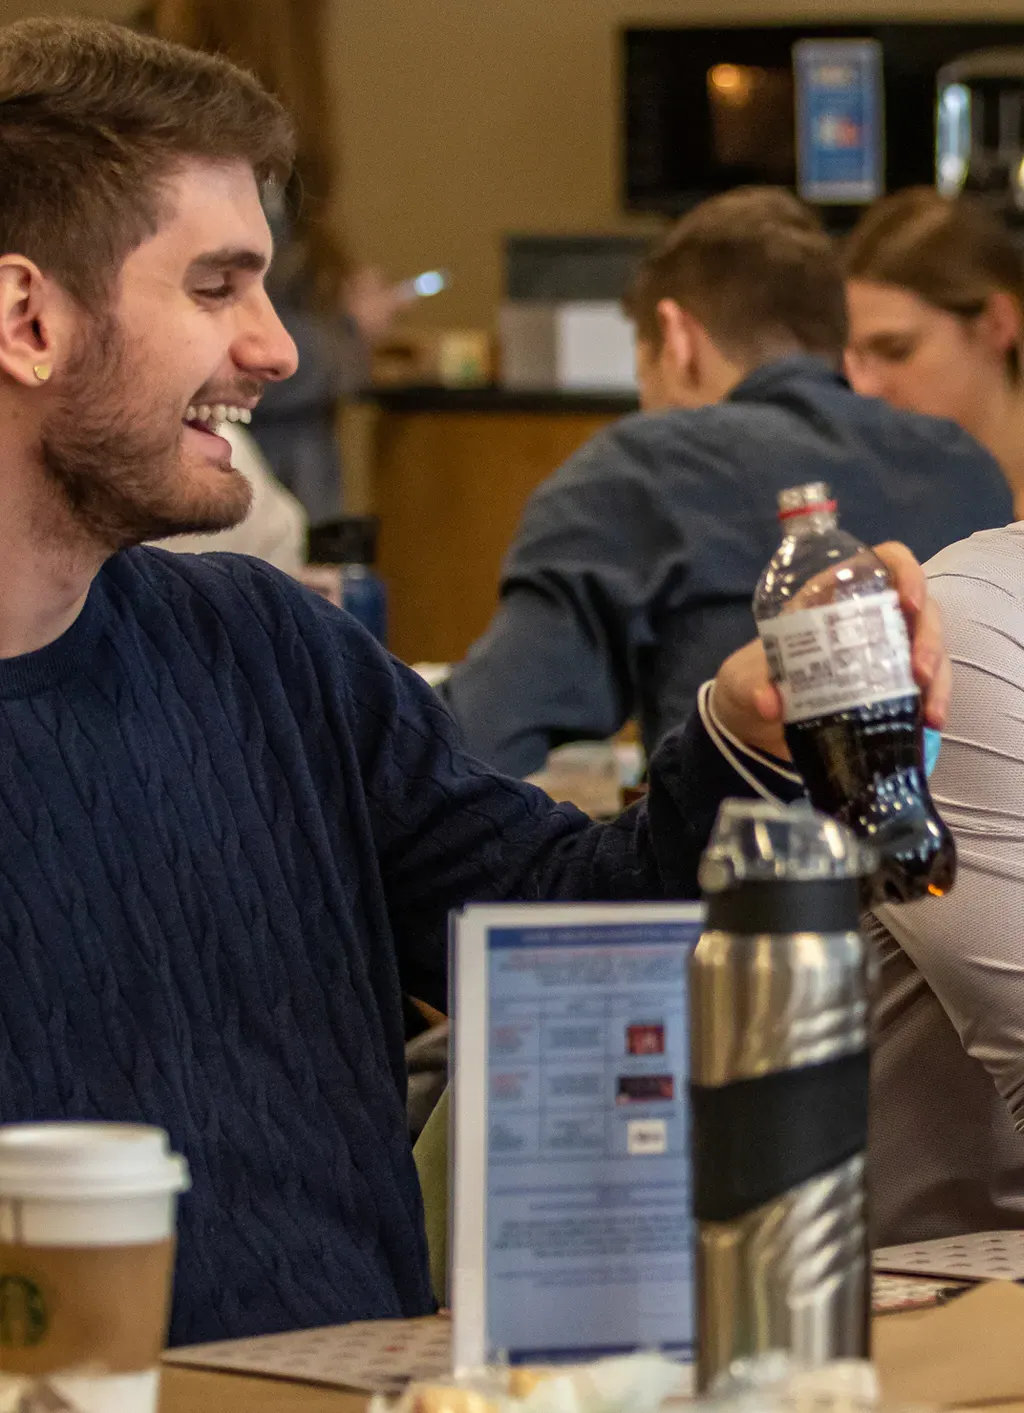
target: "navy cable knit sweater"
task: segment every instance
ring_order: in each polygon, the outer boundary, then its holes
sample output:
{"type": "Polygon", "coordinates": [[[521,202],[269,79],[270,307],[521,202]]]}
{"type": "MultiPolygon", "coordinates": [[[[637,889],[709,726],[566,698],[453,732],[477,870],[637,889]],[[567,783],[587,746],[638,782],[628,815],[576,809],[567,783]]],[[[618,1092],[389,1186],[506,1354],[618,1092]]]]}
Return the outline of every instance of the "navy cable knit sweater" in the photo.
{"type": "Polygon", "coordinates": [[[420,1197],[406,1133],[401,989],[443,1005],[447,910],[468,900],[655,897],[692,890],[696,855],[720,794],[734,783],[697,729],[665,747],[647,806],[602,827],[524,785],[495,776],[461,752],[447,712],[420,679],[388,656],[348,617],[257,562],[226,555],[192,557],[141,548],[116,555],[97,577],[78,621],[50,647],[0,664],[0,1120],[99,1118],[160,1123],[191,1165],[194,1187],[182,1203],[172,1340],[181,1343],[431,1309],[420,1197]]]}

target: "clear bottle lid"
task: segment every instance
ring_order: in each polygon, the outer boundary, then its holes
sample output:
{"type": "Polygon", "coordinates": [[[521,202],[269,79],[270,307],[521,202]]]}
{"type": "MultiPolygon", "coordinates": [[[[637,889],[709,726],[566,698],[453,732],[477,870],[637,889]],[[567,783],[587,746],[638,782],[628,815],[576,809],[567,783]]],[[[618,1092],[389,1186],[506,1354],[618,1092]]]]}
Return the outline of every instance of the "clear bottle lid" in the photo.
{"type": "Polygon", "coordinates": [[[759,800],[728,799],[723,802],[700,867],[699,882],[704,893],[720,893],[742,884],[782,881],[798,882],[862,877],[873,872],[877,865],[874,849],[860,841],[847,827],[814,810],[806,801],[787,806],[759,800]]]}
{"type": "Polygon", "coordinates": [[[816,512],[834,512],[837,504],[831,497],[829,484],[823,482],[813,482],[784,489],[777,494],[777,502],[780,519],[785,520],[791,517],[816,512]]]}

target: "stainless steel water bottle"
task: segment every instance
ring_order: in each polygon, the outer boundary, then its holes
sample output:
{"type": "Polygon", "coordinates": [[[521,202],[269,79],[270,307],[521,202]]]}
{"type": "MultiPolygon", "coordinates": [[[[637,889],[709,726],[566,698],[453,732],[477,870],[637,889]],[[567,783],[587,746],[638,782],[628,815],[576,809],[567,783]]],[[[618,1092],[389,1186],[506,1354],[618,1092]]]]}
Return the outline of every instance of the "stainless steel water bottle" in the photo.
{"type": "Polygon", "coordinates": [[[692,1122],[697,1256],[698,1382],[703,1389],[735,1359],[781,1348],[806,1366],[867,1354],[870,1276],[867,1242],[865,1176],[868,1094],[869,962],[859,930],[859,879],[874,866],[870,852],[848,829],[801,804],[786,808],[759,801],[727,800],[722,807],[699,874],[709,915],[691,963],[692,1122]]]}

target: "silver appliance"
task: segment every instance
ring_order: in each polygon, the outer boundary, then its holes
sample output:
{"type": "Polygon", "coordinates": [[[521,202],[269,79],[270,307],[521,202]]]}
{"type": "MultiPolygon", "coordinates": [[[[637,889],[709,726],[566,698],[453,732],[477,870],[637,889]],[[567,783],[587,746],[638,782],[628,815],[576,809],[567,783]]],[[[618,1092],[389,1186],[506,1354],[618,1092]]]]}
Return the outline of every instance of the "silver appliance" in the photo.
{"type": "Polygon", "coordinates": [[[982,194],[1007,217],[1024,217],[1024,47],[1001,47],[974,52],[943,66],[937,74],[936,148],[936,184],[940,192],[950,197],[964,191],[982,194]]]}

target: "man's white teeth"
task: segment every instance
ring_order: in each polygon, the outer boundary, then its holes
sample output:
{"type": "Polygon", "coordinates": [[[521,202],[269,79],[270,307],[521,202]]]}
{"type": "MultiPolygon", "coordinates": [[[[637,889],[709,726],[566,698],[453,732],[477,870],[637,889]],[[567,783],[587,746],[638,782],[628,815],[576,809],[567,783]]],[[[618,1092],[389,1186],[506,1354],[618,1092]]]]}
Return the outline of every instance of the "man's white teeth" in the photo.
{"type": "Polygon", "coordinates": [[[184,420],[188,422],[200,422],[214,425],[226,422],[232,423],[237,422],[247,425],[251,423],[251,413],[249,409],[222,404],[212,406],[204,405],[188,406],[184,420]]]}

